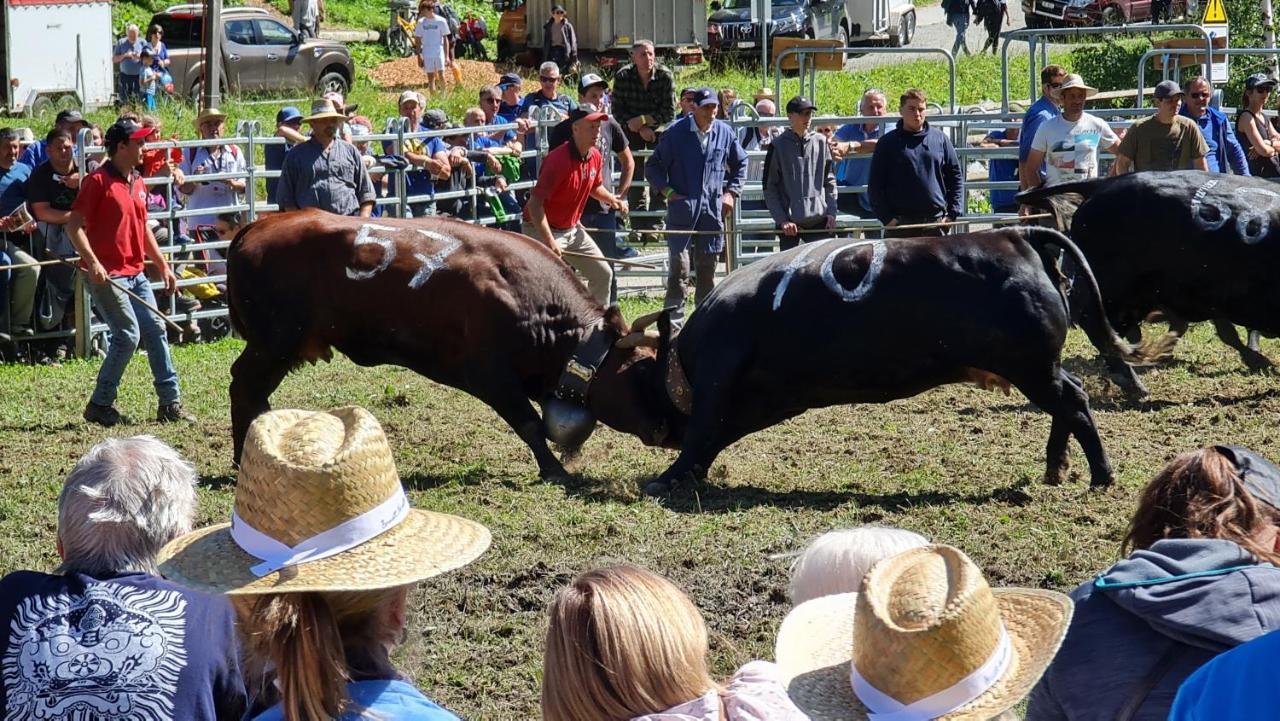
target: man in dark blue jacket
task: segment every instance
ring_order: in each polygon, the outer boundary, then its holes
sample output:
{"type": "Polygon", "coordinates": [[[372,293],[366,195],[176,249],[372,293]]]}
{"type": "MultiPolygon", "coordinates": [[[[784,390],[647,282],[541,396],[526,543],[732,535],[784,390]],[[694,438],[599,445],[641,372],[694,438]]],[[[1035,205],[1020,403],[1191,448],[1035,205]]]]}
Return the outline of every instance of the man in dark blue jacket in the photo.
{"type": "Polygon", "coordinates": [[[871,162],[868,190],[873,211],[887,229],[887,236],[945,235],[948,224],[963,214],[962,167],[950,139],[938,129],[930,128],[926,120],[926,95],[918,89],[905,91],[900,100],[901,119],[894,130],[885,135],[877,144],[871,162]],[[904,225],[916,226],[929,223],[933,228],[913,228],[894,232],[893,228],[904,225]]]}
{"type": "Polygon", "coordinates": [[[689,230],[705,233],[691,240],[690,235],[668,235],[669,271],[665,305],[679,307],[673,318],[681,321],[687,292],[686,286],[691,264],[695,274],[695,302],[701,302],[712,289],[718,257],[724,248],[722,215],[731,211],[741,190],[746,168],[747,156],[729,124],[716,119],[719,98],[711,88],[699,88],[694,95],[695,110],[679,119],[664,132],[645,166],[645,177],[652,191],[665,197],[667,202],[666,228],[670,231],[689,230]]]}
{"type": "Polygon", "coordinates": [[[1214,89],[1204,77],[1197,77],[1184,83],[1185,101],[1179,113],[1197,123],[1210,150],[1206,157],[1209,171],[1249,176],[1247,157],[1226,114],[1208,105],[1214,89]]]}

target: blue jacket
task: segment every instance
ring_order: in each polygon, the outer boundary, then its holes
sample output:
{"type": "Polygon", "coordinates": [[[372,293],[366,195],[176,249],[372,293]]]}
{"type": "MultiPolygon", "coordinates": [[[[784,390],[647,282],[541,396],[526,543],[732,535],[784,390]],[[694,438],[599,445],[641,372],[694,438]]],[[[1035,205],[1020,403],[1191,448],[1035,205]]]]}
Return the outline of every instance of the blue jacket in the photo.
{"type": "Polygon", "coordinates": [[[1197,118],[1190,115],[1187,107],[1184,103],[1178,113],[1197,122],[1209,147],[1209,153],[1206,157],[1210,171],[1226,173],[1228,168],[1237,175],[1250,176],[1245,152],[1230,121],[1224,113],[1212,107],[1207,107],[1205,115],[1197,118]]]}
{"type": "MultiPolygon", "coordinates": [[[[702,150],[692,115],[678,119],[663,133],[645,166],[645,177],[653,192],[662,192],[668,187],[683,198],[668,202],[667,224],[668,230],[722,229],[721,212],[721,196],[725,191],[739,196],[745,175],[747,155],[729,125],[719,119],[712,122],[706,153],[702,150]]],[[[723,251],[724,244],[722,235],[699,235],[700,249],[708,254],[723,251]]],[[[681,250],[688,241],[688,236],[669,236],[669,246],[681,250]]]]}
{"type": "Polygon", "coordinates": [[[1169,721],[1251,721],[1255,719],[1273,718],[1280,705],[1280,689],[1275,682],[1275,662],[1280,656],[1280,633],[1272,632],[1224,653],[1202,666],[1185,681],[1179,689],[1169,717],[1169,721]]]}
{"type": "MultiPolygon", "coordinates": [[[[341,715],[338,721],[360,721],[364,719],[378,719],[382,721],[458,721],[458,717],[430,700],[410,684],[399,680],[350,681],[347,686],[348,695],[356,708],[341,715]]],[[[255,721],[283,721],[285,715],[278,704],[255,717],[255,721]]]]}
{"type": "Polygon", "coordinates": [[[925,219],[943,216],[958,217],[963,214],[962,169],[953,145],[944,133],[925,124],[918,133],[905,132],[900,120],[896,128],[878,141],[872,157],[868,186],[872,210],[883,224],[895,218],[925,219]]]}
{"type": "Polygon", "coordinates": [[[1164,539],[1132,554],[1071,594],[1076,606],[1065,641],[1030,696],[1026,721],[1112,721],[1162,661],[1165,667],[1132,717],[1134,721],[1165,721],[1181,682],[1215,655],[1280,627],[1280,569],[1257,561],[1236,543],[1221,539],[1164,539]]]}

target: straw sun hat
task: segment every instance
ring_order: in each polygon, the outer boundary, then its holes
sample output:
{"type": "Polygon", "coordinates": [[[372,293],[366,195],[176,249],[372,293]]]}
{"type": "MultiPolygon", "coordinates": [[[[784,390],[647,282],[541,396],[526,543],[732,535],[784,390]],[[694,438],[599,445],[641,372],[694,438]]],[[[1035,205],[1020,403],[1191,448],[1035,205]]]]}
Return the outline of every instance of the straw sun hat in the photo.
{"type": "Polygon", "coordinates": [[[303,122],[310,123],[317,120],[330,119],[340,119],[344,120],[348,117],[342,112],[340,112],[341,108],[336,107],[334,101],[328,98],[321,98],[313,101],[311,107],[311,114],[303,118],[303,122]]]}
{"type": "Polygon", "coordinates": [[[390,447],[379,423],[368,411],[357,407],[345,407],[325,412],[285,410],[270,411],[255,419],[246,438],[234,501],[233,523],[199,529],[169,543],[161,552],[161,573],[171,580],[202,591],[229,594],[371,590],[408,584],[458,568],[480,556],[490,544],[490,532],[482,525],[456,516],[411,509],[395,468],[390,447]]]}
{"type": "Polygon", "coordinates": [[[944,719],[948,721],[986,721],[1015,706],[1030,691],[1056,653],[1066,633],[1073,610],[1072,601],[1064,594],[1036,589],[991,589],[972,560],[951,546],[935,545],[910,550],[876,564],[867,574],[863,593],[847,593],[813,599],[795,608],[783,622],[777,641],[776,659],[792,700],[815,721],[852,721],[895,712],[894,719],[944,719]]]}

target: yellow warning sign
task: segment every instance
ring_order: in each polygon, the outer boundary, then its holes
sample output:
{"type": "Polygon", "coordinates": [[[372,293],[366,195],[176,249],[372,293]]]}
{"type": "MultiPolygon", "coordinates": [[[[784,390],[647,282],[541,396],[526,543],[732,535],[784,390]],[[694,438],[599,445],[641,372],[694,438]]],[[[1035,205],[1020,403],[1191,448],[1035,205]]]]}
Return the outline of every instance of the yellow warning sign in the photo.
{"type": "Polygon", "coordinates": [[[1224,0],[1209,0],[1201,24],[1206,25],[1215,24],[1224,25],[1228,24],[1228,20],[1225,8],[1224,0]]]}

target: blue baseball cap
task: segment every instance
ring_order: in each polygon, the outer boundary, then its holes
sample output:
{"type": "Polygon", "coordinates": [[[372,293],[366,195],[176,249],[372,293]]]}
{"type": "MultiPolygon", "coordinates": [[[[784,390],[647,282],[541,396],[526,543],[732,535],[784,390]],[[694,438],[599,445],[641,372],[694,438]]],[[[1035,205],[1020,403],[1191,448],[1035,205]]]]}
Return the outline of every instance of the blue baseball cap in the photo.
{"type": "Polygon", "coordinates": [[[509,86],[522,86],[523,82],[521,76],[516,73],[506,73],[501,75],[498,84],[499,87],[504,89],[509,86]]]}
{"type": "Polygon", "coordinates": [[[275,121],[279,124],[296,120],[301,120],[303,116],[300,110],[294,106],[287,106],[278,111],[275,121]]]}
{"type": "Polygon", "coordinates": [[[705,87],[694,90],[693,100],[694,104],[699,107],[710,105],[719,105],[719,99],[716,93],[712,88],[705,87]]]}

